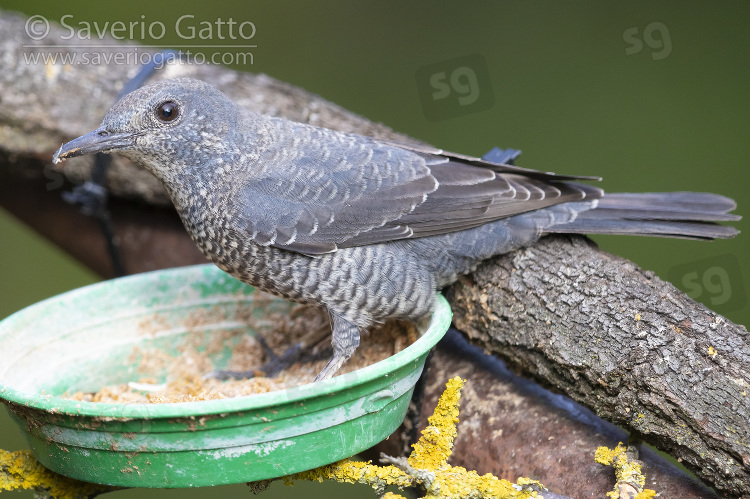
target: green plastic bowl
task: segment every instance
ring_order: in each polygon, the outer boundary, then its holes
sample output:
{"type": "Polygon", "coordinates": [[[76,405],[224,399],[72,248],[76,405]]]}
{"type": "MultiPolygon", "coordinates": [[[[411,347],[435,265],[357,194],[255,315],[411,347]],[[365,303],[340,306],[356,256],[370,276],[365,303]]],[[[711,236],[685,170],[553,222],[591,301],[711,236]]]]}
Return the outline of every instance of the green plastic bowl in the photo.
{"type": "Polygon", "coordinates": [[[217,367],[231,355],[231,346],[245,334],[255,334],[241,318],[250,313],[258,319],[272,312],[289,313],[290,303],[259,293],[210,264],[135,275],[96,284],[54,297],[24,309],[0,322],[0,396],[24,433],[37,459],[46,467],[61,474],[89,482],[128,487],[197,487],[268,479],[318,467],[354,455],[388,437],[403,421],[414,386],[422,371],[427,353],[446,332],[452,318],[449,306],[441,295],[429,329],[412,345],[393,356],[368,367],[321,382],[258,395],[197,402],[166,404],[123,404],[80,402],[59,397],[65,392],[94,391],[105,385],[123,383],[137,379],[133,356],[134,347],[163,349],[175,353],[190,333],[193,343],[197,329],[207,345],[213,331],[229,331],[230,341],[214,360],[217,367]]]}

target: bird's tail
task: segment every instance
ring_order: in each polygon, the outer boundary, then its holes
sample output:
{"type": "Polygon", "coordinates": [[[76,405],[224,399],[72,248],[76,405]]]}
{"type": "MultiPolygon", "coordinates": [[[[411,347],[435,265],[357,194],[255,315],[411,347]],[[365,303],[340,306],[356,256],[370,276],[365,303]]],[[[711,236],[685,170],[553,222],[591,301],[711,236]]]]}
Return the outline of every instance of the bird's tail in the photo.
{"type": "Polygon", "coordinates": [[[734,200],[716,194],[688,192],[673,192],[669,193],[622,193],[606,194],[599,200],[596,208],[581,213],[571,222],[546,228],[545,233],[611,234],[670,237],[707,240],[720,238],[724,239],[733,237],[740,232],[731,226],[720,225],[716,222],[738,220],[742,217],[728,213],[736,208],[734,200]]]}

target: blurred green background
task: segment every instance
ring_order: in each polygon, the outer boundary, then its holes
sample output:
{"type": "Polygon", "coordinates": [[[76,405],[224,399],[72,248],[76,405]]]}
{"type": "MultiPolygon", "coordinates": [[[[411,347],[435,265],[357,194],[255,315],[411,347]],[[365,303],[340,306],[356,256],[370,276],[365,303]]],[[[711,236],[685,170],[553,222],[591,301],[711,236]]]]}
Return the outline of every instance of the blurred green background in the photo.
{"type": "MultiPolygon", "coordinates": [[[[162,40],[137,37],[140,43],[179,47],[186,43],[240,43],[232,40],[181,40],[173,28],[178,17],[194,14],[194,23],[218,20],[252,21],[258,30],[252,41],[253,64],[235,68],[267,74],[319,94],[341,106],[407,134],[449,150],[480,156],[495,146],[523,149],[520,165],[563,173],[601,175],[607,191],[655,191],[692,190],[718,192],[738,200],[740,215],[748,212],[750,133],[750,4],[739,2],[561,2],[517,1],[464,3],[452,2],[227,2],[210,4],[193,2],[129,3],[81,1],[74,3],[0,0],[0,8],[57,20],[69,13],[68,23],[119,21],[162,22],[168,29],[162,40]],[[447,83],[447,97],[435,99],[440,82],[447,83]],[[458,104],[461,96],[478,97],[473,104],[458,104]]],[[[750,323],[747,286],[750,281],[750,227],[746,219],[734,225],[745,232],[734,240],[709,243],[629,237],[595,237],[604,249],[628,258],[664,277],[737,323],[750,323]]],[[[45,297],[94,281],[98,278],[0,211],[0,318],[45,297]]],[[[3,418],[0,448],[11,450],[26,446],[3,418]]],[[[279,498],[301,494],[304,489],[281,489],[279,498]]],[[[220,493],[246,493],[241,485],[220,493]]],[[[333,488],[342,496],[354,489],[333,488]]]]}

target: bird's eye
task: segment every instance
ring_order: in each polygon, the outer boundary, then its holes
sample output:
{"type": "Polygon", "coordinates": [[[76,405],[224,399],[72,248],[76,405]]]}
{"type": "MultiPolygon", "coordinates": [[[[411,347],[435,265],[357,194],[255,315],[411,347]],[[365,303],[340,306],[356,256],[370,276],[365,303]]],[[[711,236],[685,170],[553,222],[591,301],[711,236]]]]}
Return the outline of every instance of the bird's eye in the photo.
{"type": "Polygon", "coordinates": [[[163,123],[168,123],[176,120],[180,112],[178,104],[172,101],[166,101],[156,106],[156,116],[159,121],[163,123]]]}

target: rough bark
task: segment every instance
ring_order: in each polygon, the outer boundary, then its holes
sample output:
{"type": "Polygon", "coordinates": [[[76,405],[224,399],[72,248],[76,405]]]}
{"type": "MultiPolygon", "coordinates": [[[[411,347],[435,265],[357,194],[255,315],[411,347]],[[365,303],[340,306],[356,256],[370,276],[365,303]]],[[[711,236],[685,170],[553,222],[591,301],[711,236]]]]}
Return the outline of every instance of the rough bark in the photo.
{"type": "MultiPolygon", "coordinates": [[[[627,442],[628,435],[624,430],[599,418],[591,412],[562,395],[552,393],[533,382],[513,374],[502,361],[471,345],[460,335],[451,331],[434,351],[427,377],[427,385],[421,407],[420,430],[426,426],[426,417],[430,415],[449,378],[459,376],[470,381],[463,387],[458,425],[451,463],[514,481],[520,476],[540,480],[551,492],[574,497],[603,497],[613,486],[615,478],[613,469],[594,463],[593,456],[596,448],[603,445],[613,449],[619,442],[627,442]]],[[[715,498],[715,494],[695,480],[687,477],[649,448],[642,445],[639,450],[647,487],[668,498],[715,498]]],[[[397,453],[408,432],[403,429],[375,448],[373,452],[397,453]]]]}
{"type": "Polygon", "coordinates": [[[700,476],[728,495],[748,495],[750,488],[750,337],[743,326],[736,325],[686,296],[675,287],[622,258],[601,251],[585,237],[547,237],[534,246],[483,263],[473,275],[465,278],[448,290],[456,326],[484,349],[507,360],[510,365],[565,393],[604,418],[640,434],[644,440],[673,455],[700,476]]]}
{"type": "MultiPolygon", "coordinates": [[[[672,287],[627,262],[597,250],[581,238],[558,237],[483,265],[473,278],[465,279],[451,291],[457,326],[467,331],[474,341],[593,409],[600,415],[637,431],[657,446],[671,451],[726,495],[750,495],[750,459],[748,431],[748,340],[747,332],[692,301],[672,287]]],[[[64,170],[54,170],[49,159],[61,142],[95,128],[123,85],[138,69],[133,65],[81,65],[27,64],[24,55],[53,49],[34,49],[34,42],[24,36],[24,18],[2,13],[0,23],[0,204],[106,277],[112,274],[96,225],[59,201],[62,186],[87,178],[92,161],[85,157],[66,163],[64,170]]],[[[150,175],[121,158],[115,158],[108,185],[117,198],[109,205],[129,273],[202,261],[167,202],[163,190],[150,175]]],[[[256,111],[336,129],[391,139],[408,140],[380,124],[374,124],[304,91],[265,76],[234,72],[220,67],[174,65],[159,73],[155,78],[197,77],[215,84],[238,103],[256,111]]],[[[476,417],[485,439],[493,441],[499,434],[496,419],[476,417]]],[[[518,434],[535,433],[540,416],[519,421],[518,434]]],[[[476,448],[453,454],[469,465],[476,448]]],[[[478,400],[493,392],[491,383],[476,388],[478,400]]],[[[554,457],[538,456],[540,469],[550,467],[554,457]]],[[[507,447],[504,467],[511,469],[514,453],[507,447]]],[[[538,413],[550,418],[555,409],[540,407],[538,413]]],[[[54,29],[44,43],[55,43],[54,29]]]]}

